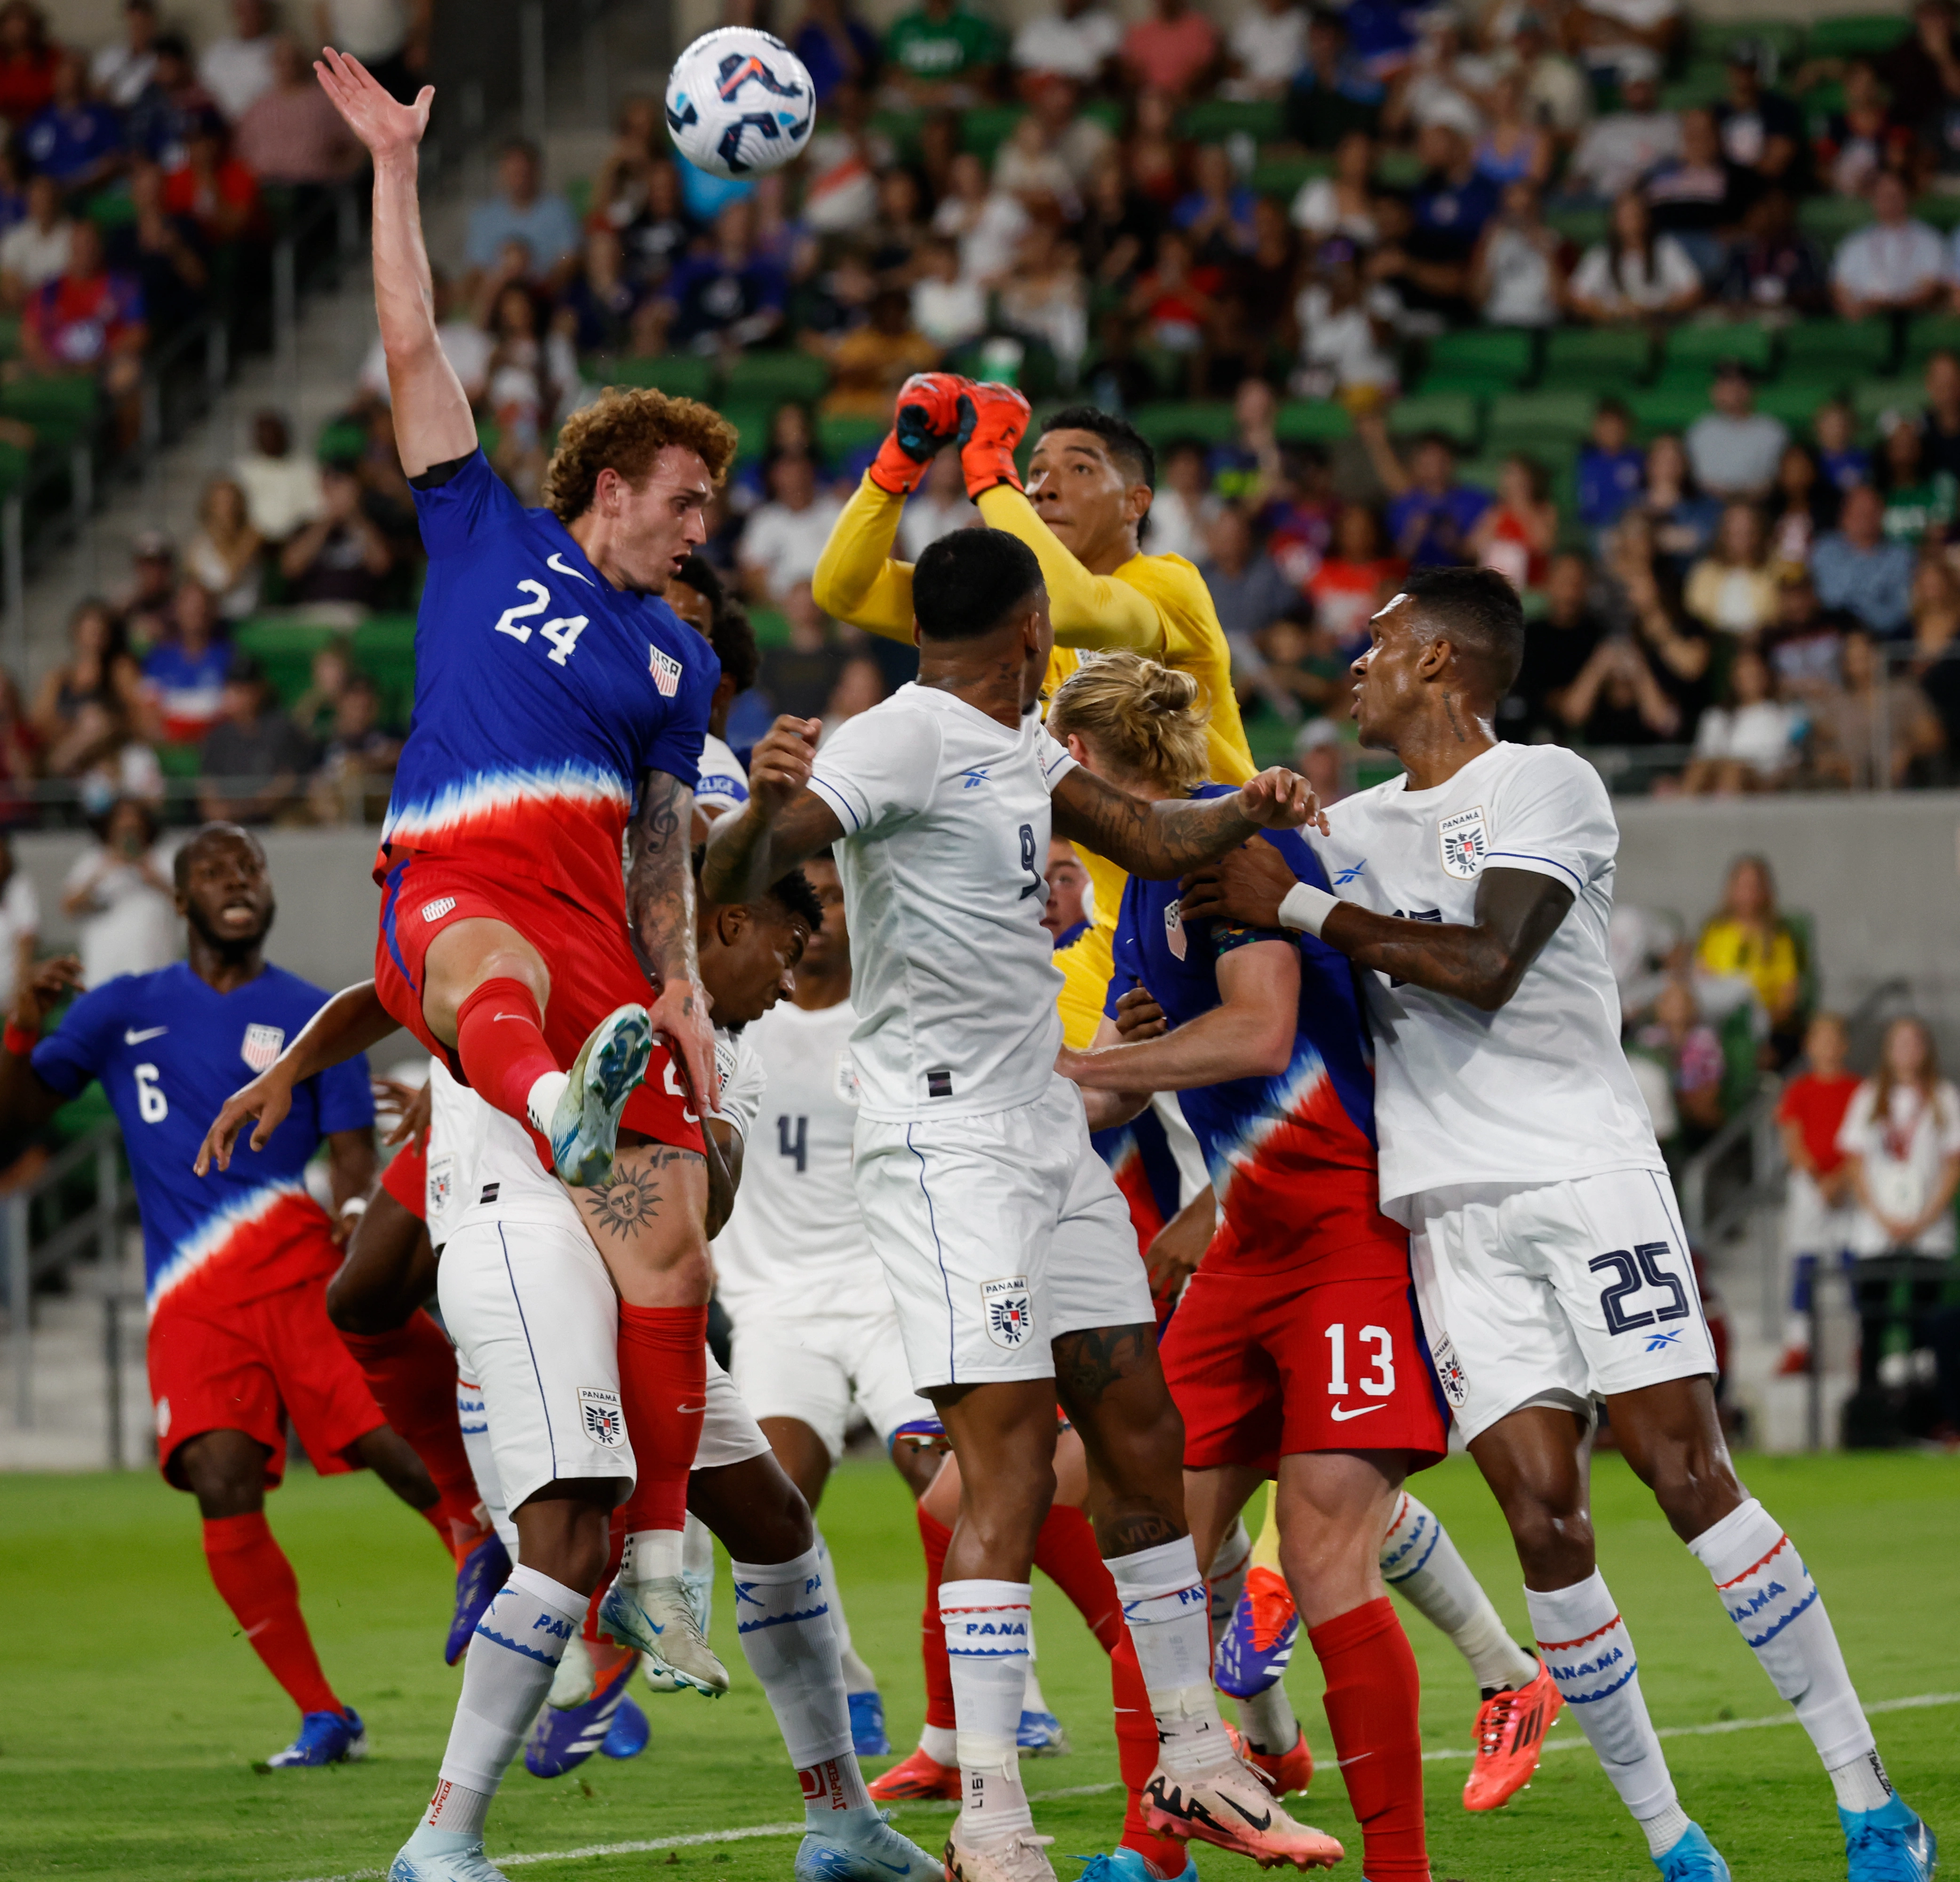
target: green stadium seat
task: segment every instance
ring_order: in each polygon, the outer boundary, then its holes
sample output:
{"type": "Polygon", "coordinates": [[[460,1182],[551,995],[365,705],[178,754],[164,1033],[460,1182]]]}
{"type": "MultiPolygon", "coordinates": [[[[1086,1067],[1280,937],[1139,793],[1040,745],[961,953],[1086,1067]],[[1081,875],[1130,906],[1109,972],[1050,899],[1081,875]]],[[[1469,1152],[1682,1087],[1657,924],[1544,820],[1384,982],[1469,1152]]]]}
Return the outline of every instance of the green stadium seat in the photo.
{"type": "Polygon", "coordinates": [[[97,384],[91,375],[77,374],[25,377],[0,387],[0,412],[33,425],[43,442],[65,445],[87,431],[94,420],[99,402],[97,384]]]}
{"type": "Polygon", "coordinates": [[[1710,369],[1723,359],[1735,358],[1758,373],[1768,372],[1774,358],[1774,336],[1768,329],[1755,322],[1690,323],[1674,328],[1666,336],[1663,371],[1670,374],[1684,368],[1710,369]]]}
{"type": "Polygon", "coordinates": [[[1408,395],[1398,400],[1387,412],[1387,428],[1394,436],[1405,438],[1434,432],[1448,438],[1460,451],[1474,449],[1480,434],[1480,406],[1477,399],[1461,392],[1424,392],[1408,395]]]}
{"type": "Polygon", "coordinates": [[[1557,233],[1584,250],[1605,240],[1608,233],[1609,212],[1606,208],[1574,207],[1548,209],[1545,215],[1545,224],[1557,233]]]}
{"type": "Polygon", "coordinates": [[[581,227],[585,225],[590,215],[593,180],[588,174],[567,179],[562,190],[564,198],[581,227]]]}
{"type": "Polygon", "coordinates": [[[1710,408],[1706,384],[1676,380],[1634,390],[1626,400],[1638,428],[1645,434],[1684,430],[1710,408]]]}
{"type": "Polygon", "coordinates": [[[1644,328],[1610,326],[1558,328],[1548,333],[1540,384],[1547,389],[1588,389],[1597,393],[1625,389],[1647,374],[1652,361],[1653,341],[1644,328]]]}
{"type": "Polygon", "coordinates": [[[819,450],[827,459],[842,459],[868,447],[875,447],[890,428],[890,416],[819,415],[816,428],[819,450]]]}
{"type": "MultiPolygon", "coordinates": [[[[315,444],[316,458],[323,463],[345,463],[360,458],[364,453],[368,441],[366,428],[358,420],[342,417],[336,419],[323,427],[315,444]]],[[[485,443],[486,451],[493,447],[485,443]]]]}
{"type": "Polygon", "coordinates": [[[651,357],[622,357],[602,362],[604,382],[625,387],[656,389],[673,396],[709,401],[714,396],[716,375],[714,360],[698,355],[680,354],[651,357]]]}
{"type": "Polygon", "coordinates": [[[1382,188],[1396,191],[1412,189],[1421,179],[1424,170],[1421,160],[1413,151],[1390,148],[1382,151],[1377,160],[1374,174],[1376,182],[1382,188]]]}
{"type": "Polygon", "coordinates": [[[1497,376],[1469,371],[1431,371],[1424,373],[1418,385],[1411,386],[1410,390],[1425,396],[1448,394],[1468,396],[1481,405],[1516,390],[1516,381],[1507,376],[1497,376]]]}
{"type": "Polygon", "coordinates": [[[1896,11],[1841,16],[1812,21],[1806,36],[1805,52],[1812,59],[1856,59],[1888,51],[1911,30],[1909,18],[1903,8],[1896,11]]]}
{"type": "Polygon", "coordinates": [[[1696,62],[1723,58],[1729,46],[1739,41],[1755,43],[1774,53],[1781,65],[1794,62],[1803,49],[1803,30],[1801,26],[1780,21],[1751,20],[1704,20],[1690,22],[1690,42],[1696,62]]]}
{"type": "Polygon", "coordinates": [[[1510,387],[1519,384],[1530,376],[1535,361],[1536,335],[1529,330],[1501,328],[1475,328],[1446,333],[1433,341],[1429,352],[1429,372],[1424,384],[1427,387],[1442,374],[1474,376],[1504,381],[1510,387]]]}
{"type": "Polygon", "coordinates": [[[1662,86],[1659,97],[1662,109],[1675,111],[1710,107],[1723,98],[1726,89],[1726,67],[1721,61],[1694,62],[1679,78],[1662,86]]]}
{"type": "Polygon", "coordinates": [[[1915,412],[1924,405],[1925,397],[1923,381],[1917,376],[1861,380],[1851,387],[1850,396],[1853,411],[1860,421],[1873,423],[1887,412],[1915,412]]]}
{"type": "Polygon", "coordinates": [[[13,493],[26,482],[32,467],[33,454],[31,450],[16,444],[0,442],[0,498],[13,493]]]}
{"type": "Polygon", "coordinates": [[[765,648],[785,647],[790,641],[790,627],[787,617],[778,610],[760,605],[751,605],[747,611],[758,647],[765,648]]]}
{"type": "Polygon", "coordinates": [[[1486,449],[1495,451],[1583,440],[1589,432],[1597,400],[1595,393],[1584,390],[1557,389],[1512,395],[1493,401],[1487,415],[1486,449]]]}
{"type": "Polygon", "coordinates": [[[1913,205],[1912,215],[1943,233],[1949,233],[1960,224],[1960,196],[1933,192],[1919,198],[1913,205]]]}
{"type": "Polygon", "coordinates": [[[1171,441],[1182,437],[1193,437],[1209,443],[1223,442],[1234,435],[1235,427],[1231,403],[1227,400],[1153,403],[1138,406],[1130,413],[1131,422],[1160,452],[1171,441]]]}
{"type": "Polygon", "coordinates": [[[1848,371],[1841,375],[1784,376],[1772,384],[1757,388],[1755,409],[1783,422],[1794,435],[1808,435],[1816,411],[1841,394],[1844,385],[1855,374],[1848,371]]]}
{"type": "Polygon", "coordinates": [[[1506,460],[1503,455],[1488,455],[1460,460],[1456,469],[1457,482],[1494,493],[1497,488],[1500,473],[1506,460]]]}
{"type": "Polygon", "coordinates": [[[1001,145],[1010,138],[1026,112],[1020,105],[988,105],[973,107],[964,113],[960,123],[962,148],[975,154],[990,164],[1001,145]]]}
{"type": "Polygon", "coordinates": [[[202,776],[202,755],[200,747],[194,744],[159,742],[154,747],[161,771],[167,779],[194,780],[202,776]]]}
{"type": "Polygon", "coordinates": [[[871,132],[889,142],[902,162],[915,160],[918,151],[921,114],[916,110],[905,109],[874,112],[869,122],[871,132]]]}
{"type": "Polygon", "coordinates": [[[1828,250],[1833,248],[1846,237],[1869,223],[1873,215],[1869,205],[1861,199],[1821,195],[1806,199],[1799,206],[1796,221],[1802,232],[1828,250]]]}
{"type": "Polygon", "coordinates": [[[726,374],[725,391],[730,401],[776,403],[792,400],[815,400],[828,388],[830,374],[827,364],[810,355],[790,351],[746,352],[737,356],[726,374]]]}
{"type": "Polygon", "coordinates": [[[1878,371],[1889,356],[1893,339],[1888,320],[1850,321],[1821,320],[1799,322],[1785,330],[1781,338],[1784,374],[1824,377],[1834,373],[1845,381],[1878,371]]]}
{"type": "Polygon", "coordinates": [[[1259,141],[1278,139],[1283,132],[1283,106],[1279,100],[1244,100],[1213,98],[1197,100],[1184,109],[1178,125],[1182,135],[1198,142],[1215,143],[1236,135],[1246,135],[1259,141]]]}
{"type": "Polygon", "coordinates": [[[766,445],[770,422],[775,407],[771,403],[737,403],[731,402],[720,406],[721,415],[736,428],[738,437],[737,462],[744,464],[761,456],[766,445]]]}
{"type": "Polygon", "coordinates": [[[1282,403],[1276,416],[1275,429],[1277,437],[1284,443],[1328,443],[1345,439],[1354,435],[1352,416],[1339,403],[1327,400],[1293,400],[1282,403]]]}
{"type": "Polygon", "coordinates": [[[0,357],[11,358],[19,352],[21,319],[18,314],[0,315],[0,357]]]}
{"type": "Polygon", "coordinates": [[[1250,186],[1258,194],[1291,196],[1310,180],[1332,174],[1332,160],[1325,157],[1302,154],[1262,158],[1255,164],[1249,179],[1250,186]]]}
{"type": "Polygon", "coordinates": [[[1922,361],[1934,352],[1942,350],[1960,351],[1960,315],[1932,313],[1917,316],[1911,323],[1908,339],[1907,358],[1914,363],[1922,361]]]}

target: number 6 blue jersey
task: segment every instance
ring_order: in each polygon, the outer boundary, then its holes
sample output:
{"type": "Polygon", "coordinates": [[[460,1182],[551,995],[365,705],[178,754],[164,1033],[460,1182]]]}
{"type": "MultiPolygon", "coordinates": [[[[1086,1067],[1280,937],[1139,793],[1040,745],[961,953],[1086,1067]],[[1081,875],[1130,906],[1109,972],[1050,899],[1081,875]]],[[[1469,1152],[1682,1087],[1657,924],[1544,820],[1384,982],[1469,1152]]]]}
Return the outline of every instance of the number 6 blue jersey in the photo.
{"type": "Polygon", "coordinates": [[[418,852],[481,858],[486,868],[539,879],[590,909],[623,908],[620,845],[642,773],[656,769],[694,786],[719,664],[708,643],[656,597],[612,588],[552,512],[523,508],[477,451],[445,482],[414,492],[429,568],[416,628],[415,711],[383,830],[376,880],[384,877],[392,855],[418,852]]]}
{"type": "Polygon", "coordinates": [[[327,1135],[371,1126],[375,1113],[364,1057],[358,1057],[296,1086],[291,1110],[260,1152],[250,1148],[249,1129],[239,1138],[230,1168],[199,1179],[192,1166],[208,1126],[231,1094],[269,1066],[329,996],[276,966],[229,994],[220,994],[184,964],[145,974],[119,976],[81,997],[31,1055],[34,1073],[66,1098],[99,1078],[121,1127],[143,1220],[148,1301],[152,1312],[168,1298],[239,1305],[333,1269],[339,1259],[325,1213],[306,1192],[302,1173],[327,1135]]]}

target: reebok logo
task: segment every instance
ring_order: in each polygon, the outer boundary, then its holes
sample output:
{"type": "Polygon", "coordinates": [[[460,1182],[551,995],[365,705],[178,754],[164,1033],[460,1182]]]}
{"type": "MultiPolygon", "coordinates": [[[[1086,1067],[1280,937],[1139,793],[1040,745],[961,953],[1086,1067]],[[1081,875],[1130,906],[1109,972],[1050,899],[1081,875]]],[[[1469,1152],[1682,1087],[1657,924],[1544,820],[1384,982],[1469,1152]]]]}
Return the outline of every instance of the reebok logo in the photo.
{"type": "Polygon", "coordinates": [[[1668,1349],[1681,1339],[1681,1330],[1675,1330],[1668,1332],[1650,1334],[1647,1339],[1645,1349],[1649,1354],[1668,1349]]]}
{"type": "Polygon", "coordinates": [[[1365,872],[1366,865],[1365,859],[1361,862],[1339,871],[1333,879],[1333,886],[1337,887],[1349,884],[1360,877],[1365,872]]]}
{"type": "Polygon", "coordinates": [[[125,1029],[124,1039],[126,1045],[134,1046],[165,1033],[169,1029],[164,1025],[142,1030],[125,1029]]]}

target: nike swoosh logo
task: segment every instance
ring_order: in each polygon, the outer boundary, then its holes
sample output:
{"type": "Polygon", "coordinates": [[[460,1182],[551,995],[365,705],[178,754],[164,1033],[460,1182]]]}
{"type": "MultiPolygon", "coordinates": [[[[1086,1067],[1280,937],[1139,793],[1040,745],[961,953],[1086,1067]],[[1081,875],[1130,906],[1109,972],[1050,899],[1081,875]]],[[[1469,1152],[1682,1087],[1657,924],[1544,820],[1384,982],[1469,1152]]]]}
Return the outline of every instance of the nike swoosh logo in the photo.
{"type": "Polygon", "coordinates": [[[705,1403],[702,1406],[691,1406],[682,1405],[677,1405],[675,1409],[678,1414],[686,1415],[698,1412],[705,1412],[707,1408],[705,1403]]]}
{"type": "Polygon", "coordinates": [[[529,1017],[526,1015],[512,1014],[506,1014],[500,1013],[493,1016],[493,1023],[506,1020],[521,1021],[529,1017]]]}
{"type": "Polygon", "coordinates": [[[547,559],[547,566],[556,572],[579,580],[587,585],[594,585],[590,578],[563,561],[560,552],[554,552],[547,559]]]}
{"type": "Polygon", "coordinates": [[[165,1033],[169,1029],[166,1025],[140,1030],[126,1028],[124,1037],[126,1044],[133,1046],[165,1033]]]}
{"type": "Polygon", "coordinates": [[[1332,1408],[1331,1416],[1335,1422],[1344,1422],[1386,1408],[1384,1405],[1378,1404],[1351,1408],[1338,1406],[1332,1408]]]}

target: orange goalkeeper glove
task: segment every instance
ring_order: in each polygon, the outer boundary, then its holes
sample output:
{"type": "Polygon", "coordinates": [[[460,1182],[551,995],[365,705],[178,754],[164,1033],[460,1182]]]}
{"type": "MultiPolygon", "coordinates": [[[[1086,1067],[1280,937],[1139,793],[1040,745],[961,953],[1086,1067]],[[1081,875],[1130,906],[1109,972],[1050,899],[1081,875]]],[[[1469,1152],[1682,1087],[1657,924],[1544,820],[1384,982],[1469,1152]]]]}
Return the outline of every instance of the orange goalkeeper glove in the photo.
{"type": "Polygon", "coordinates": [[[973,422],[972,408],[961,396],[966,381],[950,374],[927,373],[912,376],[899,392],[893,428],[885,440],[869,472],[872,480],[880,489],[895,495],[908,494],[919,486],[932,457],[947,444],[963,444],[973,422]]]}
{"type": "Polygon", "coordinates": [[[1014,451],[1025,433],[1031,414],[1028,401],[1016,388],[996,382],[963,382],[963,397],[972,412],[969,430],[960,451],[969,496],[975,500],[985,491],[1005,483],[1019,492],[1023,488],[1014,462],[1014,451]]]}

